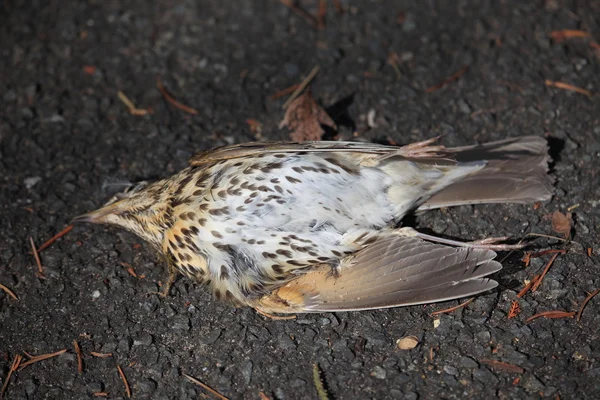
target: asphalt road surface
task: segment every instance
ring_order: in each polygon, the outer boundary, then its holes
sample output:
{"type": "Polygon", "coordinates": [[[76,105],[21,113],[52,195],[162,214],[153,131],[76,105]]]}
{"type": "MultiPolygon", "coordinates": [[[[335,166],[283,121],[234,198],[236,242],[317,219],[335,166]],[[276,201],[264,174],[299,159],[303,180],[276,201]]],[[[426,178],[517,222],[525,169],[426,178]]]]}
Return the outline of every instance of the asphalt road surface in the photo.
{"type": "MultiPolygon", "coordinates": [[[[0,283],[15,292],[17,300],[0,290],[0,378],[3,384],[15,356],[40,355],[66,349],[65,354],[31,364],[13,373],[4,396],[10,399],[86,399],[104,392],[111,399],[128,397],[116,365],[122,366],[134,399],[194,399],[209,392],[182,376],[187,373],[229,398],[299,399],[317,398],[312,366],[318,363],[325,391],[333,399],[600,398],[600,296],[591,299],[580,318],[525,320],[543,311],[578,311],[587,295],[600,287],[600,181],[600,84],[600,1],[341,1],[344,11],[341,15],[329,1],[323,29],[278,1],[3,1],[0,11],[0,283]],[[165,267],[146,244],[121,230],[97,226],[78,226],[40,254],[45,280],[39,277],[29,243],[30,236],[38,246],[66,226],[72,217],[100,206],[119,182],[165,177],[184,167],[193,152],[229,143],[288,139],[289,131],[278,128],[286,96],[271,99],[277,92],[300,82],[316,64],[321,68],[312,86],[313,94],[339,125],[335,138],[408,143],[443,134],[443,143],[452,146],[522,135],[537,135],[549,138],[557,190],[552,201],[539,205],[467,206],[427,213],[406,221],[419,229],[466,240],[505,235],[520,238],[531,231],[555,236],[549,215],[555,211],[573,213],[573,242],[557,257],[538,290],[519,299],[521,313],[509,320],[509,309],[526,282],[540,272],[553,254],[533,258],[526,268],[521,253],[501,254],[505,268],[495,276],[501,285],[458,310],[434,317],[431,312],[457,305],[462,301],[367,312],[301,315],[295,320],[269,320],[250,309],[236,309],[213,301],[201,286],[180,277],[167,299],[152,295],[167,278],[165,267]],[[157,76],[175,99],[198,111],[194,115],[170,104],[156,87],[157,76]],[[420,343],[411,350],[397,350],[396,341],[414,334],[420,343]],[[148,115],[132,115],[116,93],[120,91],[148,115]],[[83,370],[79,375],[73,341],[81,347],[83,370]],[[557,35],[552,31],[581,30],[590,36],[557,35]],[[91,352],[113,354],[104,359],[91,352]]],[[[562,241],[541,238],[535,241],[534,251],[562,247],[562,241]]],[[[298,4],[311,15],[317,15],[318,1],[303,0],[298,4]]]]}

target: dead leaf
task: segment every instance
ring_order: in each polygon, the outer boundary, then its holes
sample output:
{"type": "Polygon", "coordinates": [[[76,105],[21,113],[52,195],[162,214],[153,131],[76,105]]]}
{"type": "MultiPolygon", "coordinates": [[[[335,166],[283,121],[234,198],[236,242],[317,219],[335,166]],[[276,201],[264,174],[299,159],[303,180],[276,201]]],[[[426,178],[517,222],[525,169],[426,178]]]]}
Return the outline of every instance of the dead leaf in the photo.
{"type": "Polygon", "coordinates": [[[417,337],[415,336],[408,336],[397,340],[396,345],[397,343],[397,347],[401,350],[409,350],[414,348],[418,345],[419,341],[417,337]]]}
{"type": "Polygon", "coordinates": [[[552,223],[552,228],[554,232],[561,234],[566,238],[568,238],[570,234],[571,230],[572,222],[571,217],[571,213],[567,213],[566,215],[559,211],[555,211],[552,215],[551,219],[552,223]]]}
{"type": "Polygon", "coordinates": [[[284,118],[280,123],[279,128],[287,127],[292,131],[290,137],[294,141],[321,140],[324,131],[321,125],[325,125],[335,129],[336,125],[323,108],[316,103],[311,94],[310,87],[290,104],[286,111],[284,118]]]}

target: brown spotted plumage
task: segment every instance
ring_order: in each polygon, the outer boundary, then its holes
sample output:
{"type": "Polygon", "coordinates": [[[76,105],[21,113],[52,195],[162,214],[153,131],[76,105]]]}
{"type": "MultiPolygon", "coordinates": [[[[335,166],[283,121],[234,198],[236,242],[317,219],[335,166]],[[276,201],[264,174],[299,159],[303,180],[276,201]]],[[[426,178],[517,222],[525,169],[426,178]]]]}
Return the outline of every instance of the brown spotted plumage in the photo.
{"type": "Polygon", "coordinates": [[[140,184],[112,199],[102,209],[77,217],[76,221],[113,224],[130,230],[149,242],[181,273],[207,285],[217,299],[270,312],[309,312],[370,309],[448,300],[481,292],[494,287],[496,283],[484,277],[501,268],[492,250],[495,246],[488,243],[463,244],[422,234],[408,228],[398,228],[402,217],[411,210],[419,211],[451,205],[499,202],[523,203],[551,198],[552,182],[547,175],[547,153],[545,141],[534,136],[448,150],[429,141],[402,147],[346,142],[252,143],[221,148],[195,155],[187,168],[170,178],[149,184],[140,184]]]}

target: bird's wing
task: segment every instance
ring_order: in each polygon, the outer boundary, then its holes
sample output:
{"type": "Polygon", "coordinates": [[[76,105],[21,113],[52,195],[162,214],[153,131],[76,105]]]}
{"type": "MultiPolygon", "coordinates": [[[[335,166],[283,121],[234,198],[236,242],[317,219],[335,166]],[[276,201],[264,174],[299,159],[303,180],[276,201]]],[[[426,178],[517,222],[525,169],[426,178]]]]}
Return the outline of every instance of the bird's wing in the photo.
{"type": "Polygon", "coordinates": [[[319,152],[351,152],[371,154],[385,154],[397,151],[400,147],[376,144],[372,143],[333,141],[307,141],[305,142],[252,142],[222,147],[202,152],[199,152],[192,156],[189,162],[191,166],[202,165],[219,161],[252,156],[256,156],[261,154],[274,153],[319,152]]]}
{"type": "Polygon", "coordinates": [[[385,308],[439,302],[473,295],[497,287],[497,282],[484,277],[501,269],[501,264],[493,260],[497,253],[490,250],[447,246],[431,243],[417,238],[394,235],[381,239],[343,262],[338,276],[332,276],[330,266],[310,272],[287,284],[259,301],[256,308],[267,312],[282,313],[349,311],[385,308]]]}

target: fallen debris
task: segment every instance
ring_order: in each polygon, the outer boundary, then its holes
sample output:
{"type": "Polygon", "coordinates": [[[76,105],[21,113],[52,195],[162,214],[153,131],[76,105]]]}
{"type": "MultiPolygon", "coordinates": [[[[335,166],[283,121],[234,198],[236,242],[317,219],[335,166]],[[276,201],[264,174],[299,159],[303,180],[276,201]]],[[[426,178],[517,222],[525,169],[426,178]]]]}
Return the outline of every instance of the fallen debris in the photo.
{"type": "Polygon", "coordinates": [[[317,29],[318,25],[317,22],[314,16],[313,16],[302,8],[299,7],[295,4],[294,4],[292,0],[280,0],[280,2],[291,10],[296,14],[302,18],[313,27],[317,29]]]}
{"type": "Polygon", "coordinates": [[[11,297],[15,300],[18,300],[18,298],[13,291],[9,289],[9,288],[2,284],[0,284],[0,289],[1,289],[5,292],[11,297]]]}
{"type": "Polygon", "coordinates": [[[556,310],[554,311],[548,311],[537,314],[529,318],[525,321],[527,323],[538,318],[549,318],[547,319],[564,318],[572,317],[577,313],[573,312],[569,312],[556,310]]]}
{"type": "Polygon", "coordinates": [[[131,398],[131,390],[129,384],[123,371],[120,365],[117,365],[117,369],[120,376],[124,384],[126,392],[128,398],[131,398]]]}
{"type": "Polygon", "coordinates": [[[552,228],[554,232],[558,233],[563,235],[565,239],[569,238],[572,227],[572,217],[570,211],[566,215],[559,211],[554,211],[551,216],[552,228]]]}
{"type": "Polygon", "coordinates": [[[590,300],[599,293],[600,293],[600,289],[598,289],[588,295],[581,305],[577,313],[576,319],[578,323],[579,322],[580,322],[583,311],[590,300]]]}
{"type": "Polygon", "coordinates": [[[38,272],[37,274],[39,278],[45,279],[45,277],[43,273],[43,269],[39,255],[36,247],[32,237],[29,238],[32,251],[37,266],[38,272]]]}
{"type": "Polygon", "coordinates": [[[229,399],[218,392],[207,385],[196,379],[186,374],[182,374],[183,376],[193,383],[200,386],[201,387],[210,393],[214,396],[221,400],[229,400],[229,399]]]}
{"type": "Polygon", "coordinates": [[[479,361],[484,364],[488,365],[494,368],[504,370],[511,372],[520,374],[524,373],[524,369],[521,367],[501,361],[488,359],[483,359],[479,361]]]}
{"type": "Polygon", "coordinates": [[[95,73],[96,69],[96,67],[91,65],[85,65],[83,68],[84,73],[85,73],[88,75],[92,75],[95,73]]]}
{"type": "Polygon", "coordinates": [[[38,253],[42,252],[44,250],[50,246],[56,241],[60,238],[68,233],[72,230],[74,226],[72,225],[68,225],[62,230],[44,243],[37,249],[38,253]]]}
{"type": "Polygon", "coordinates": [[[156,85],[158,89],[166,100],[170,103],[175,107],[184,111],[190,114],[194,115],[199,114],[197,110],[191,107],[185,105],[179,102],[172,96],[168,92],[162,83],[159,77],[157,77],[156,85]]]}
{"type": "Polygon", "coordinates": [[[284,118],[280,124],[279,128],[287,127],[292,131],[290,136],[293,141],[304,141],[321,140],[325,132],[321,125],[325,125],[333,128],[337,128],[334,122],[329,116],[323,108],[316,103],[311,94],[310,89],[307,89],[303,94],[293,101],[287,109],[284,118]]]}
{"type": "Polygon", "coordinates": [[[296,84],[281,90],[270,96],[270,100],[274,100],[296,91],[300,85],[301,84],[296,84]]]}
{"type": "Polygon", "coordinates": [[[83,372],[83,361],[82,357],[81,350],[77,341],[75,339],[73,342],[74,349],[77,356],[78,369],[78,373],[81,375],[83,372]]]}
{"type": "Polygon", "coordinates": [[[471,303],[471,302],[475,300],[475,298],[472,298],[456,306],[452,307],[446,309],[433,312],[430,314],[433,316],[446,313],[449,313],[466,306],[467,305],[471,303]]]}
{"type": "Polygon", "coordinates": [[[291,95],[286,101],[281,108],[285,109],[291,105],[291,104],[310,83],[315,77],[319,70],[319,66],[315,66],[311,71],[307,77],[298,85],[291,95]]]}
{"type": "Polygon", "coordinates": [[[519,303],[516,300],[512,302],[508,315],[508,319],[511,319],[515,317],[521,312],[521,308],[519,303]]]}
{"type": "Polygon", "coordinates": [[[517,295],[518,298],[522,298],[531,288],[537,281],[540,277],[540,275],[535,275],[530,282],[526,284],[526,285],[517,295]]]}
{"type": "Polygon", "coordinates": [[[29,360],[19,365],[19,370],[21,370],[30,365],[34,363],[58,356],[65,353],[68,349],[62,349],[62,350],[52,353],[44,354],[36,356],[33,356],[27,353],[25,353],[28,358],[29,356],[29,360]]]}
{"type": "Polygon", "coordinates": [[[317,391],[318,399],[321,400],[328,400],[329,396],[325,388],[323,381],[321,377],[321,371],[318,364],[316,363],[314,364],[313,365],[313,380],[315,387],[317,391]]]}
{"type": "MultiPolygon", "coordinates": [[[[418,345],[419,341],[417,337],[412,335],[397,340],[396,343],[398,349],[403,350],[409,350],[414,348],[418,345]]],[[[433,351],[432,347],[430,350],[433,351]]]]}
{"type": "Polygon", "coordinates": [[[563,254],[567,251],[565,250],[559,252],[555,252],[550,260],[549,260],[541,274],[536,280],[531,289],[531,290],[535,292],[541,284],[541,283],[543,279],[558,256],[559,254],[563,254]]]}
{"type": "Polygon", "coordinates": [[[547,86],[554,87],[570,91],[572,91],[591,97],[593,96],[593,93],[590,91],[570,84],[562,82],[557,81],[545,80],[545,85],[547,86]]]}
{"type": "Polygon", "coordinates": [[[19,368],[22,357],[21,355],[15,355],[13,361],[5,379],[2,387],[0,390],[0,399],[2,399],[10,381],[10,379],[13,373],[19,368]]]}
{"type": "Polygon", "coordinates": [[[426,89],[425,90],[426,93],[431,93],[438,90],[459,79],[467,72],[468,68],[468,66],[463,66],[461,69],[454,74],[442,81],[442,82],[435,85],[431,86],[426,89]]]}
{"type": "Polygon", "coordinates": [[[567,39],[574,38],[585,38],[591,36],[587,32],[580,30],[570,30],[559,30],[550,32],[549,36],[554,40],[559,43],[567,39]]]}
{"type": "Polygon", "coordinates": [[[122,91],[118,91],[117,94],[119,99],[125,104],[128,109],[130,114],[133,115],[138,116],[142,116],[147,115],[151,113],[151,109],[143,109],[137,108],[134,104],[122,91]]]}
{"type": "Polygon", "coordinates": [[[100,353],[91,351],[90,354],[95,357],[102,358],[106,358],[111,357],[114,355],[111,353],[100,353]]]}

